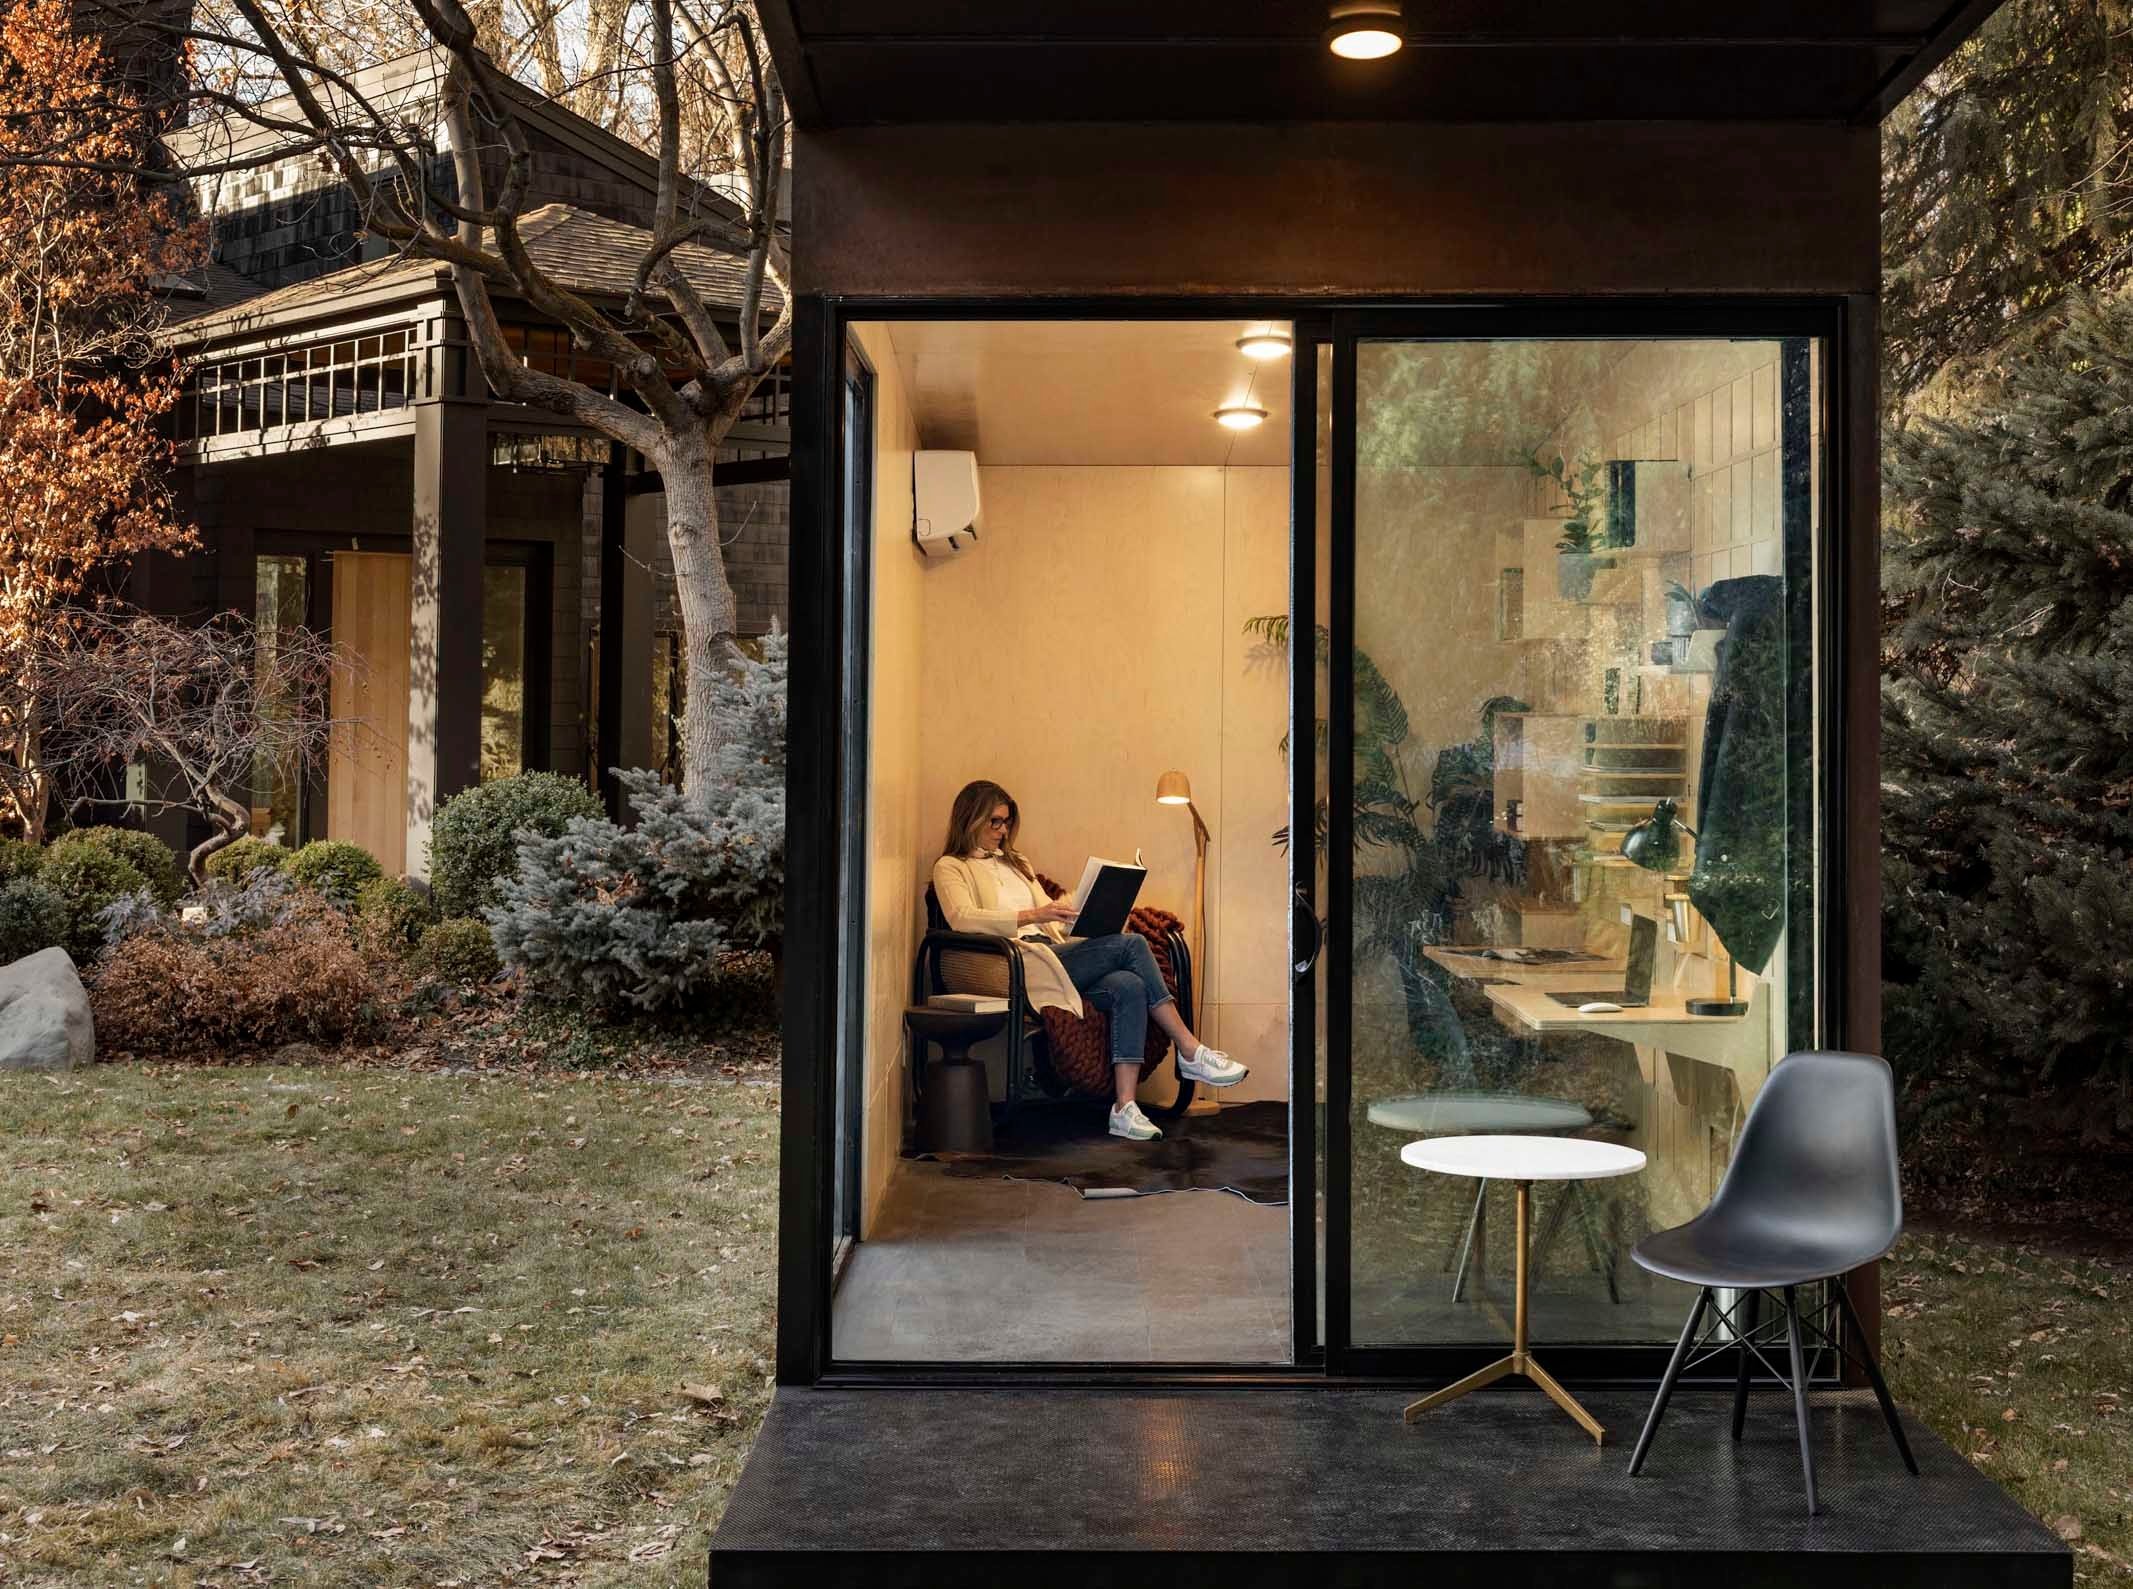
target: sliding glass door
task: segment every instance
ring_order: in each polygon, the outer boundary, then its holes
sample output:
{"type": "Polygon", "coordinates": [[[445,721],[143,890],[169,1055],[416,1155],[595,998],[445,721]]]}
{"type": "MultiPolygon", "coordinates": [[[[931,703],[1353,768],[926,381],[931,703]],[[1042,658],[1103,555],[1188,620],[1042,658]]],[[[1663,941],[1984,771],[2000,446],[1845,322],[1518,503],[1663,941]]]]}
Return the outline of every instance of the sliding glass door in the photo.
{"type": "Polygon", "coordinates": [[[1819,1036],[1816,553],[1823,492],[1823,344],[1785,318],[1619,321],[1619,334],[1593,335],[1595,316],[1491,315],[1465,310],[1454,325],[1428,314],[1336,316],[1332,363],[1325,753],[1326,1340],[1333,1368],[1459,1367],[1501,1351],[1512,1301],[1511,1187],[1429,1176],[1400,1162],[1405,1142],[1447,1134],[1562,1134],[1626,1143],[1648,1156],[1642,1175],[1536,1193],[1532,1339],[1565,1374],[1634,1373],[1679,1330],[1688,1294],[1640,1273],[1627,1257],[1637,1238],[1700,1211],[1725,1170],[1742,1116],[1776,1061],[1819,1036]]]}

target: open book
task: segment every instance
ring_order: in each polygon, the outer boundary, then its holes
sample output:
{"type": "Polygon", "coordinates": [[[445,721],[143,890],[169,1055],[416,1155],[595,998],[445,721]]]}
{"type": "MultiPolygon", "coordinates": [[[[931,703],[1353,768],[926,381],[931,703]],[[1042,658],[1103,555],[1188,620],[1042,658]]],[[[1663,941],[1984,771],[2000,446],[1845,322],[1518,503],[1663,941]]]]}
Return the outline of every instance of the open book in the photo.
{"type": "Polygon", "coordinates": [[[1122,932],[1148,873],[1138,848],[1132,863],[1090,857],[1073,896],[1080,909],[1068,933],[1074,937],[1097,937],[1122,932]]]}

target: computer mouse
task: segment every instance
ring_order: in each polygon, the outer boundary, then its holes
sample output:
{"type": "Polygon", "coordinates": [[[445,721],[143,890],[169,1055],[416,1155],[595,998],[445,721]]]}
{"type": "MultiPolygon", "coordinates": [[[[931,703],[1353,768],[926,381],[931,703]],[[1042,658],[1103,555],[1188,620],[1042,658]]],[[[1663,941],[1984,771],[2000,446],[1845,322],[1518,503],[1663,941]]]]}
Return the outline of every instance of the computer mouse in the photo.
{"type": "Polygon", "coordinates": [[[1577,1006],[1577,1013],[1586,1014],[1619,1013],[1624,1008],[1620,1004],[1607,1001],[1592,1001],[1577,1006]]]}

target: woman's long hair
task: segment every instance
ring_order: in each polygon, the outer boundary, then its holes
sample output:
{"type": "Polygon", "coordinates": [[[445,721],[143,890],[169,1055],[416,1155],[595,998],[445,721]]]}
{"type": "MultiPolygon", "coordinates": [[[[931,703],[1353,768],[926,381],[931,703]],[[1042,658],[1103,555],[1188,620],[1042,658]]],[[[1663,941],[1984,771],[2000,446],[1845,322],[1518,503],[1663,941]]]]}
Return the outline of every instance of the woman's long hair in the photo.
{"type": "Polygon", "coordinates": [[[1009,815],[1008,825],[998,844],[1002,858],[1025,877],[1034,879],[1034,870],[1017,848],[1020,821],[1019,806],[1009,792],[994,781],[979,779],[966,784],[955,796],[943,851],[944,856],[962,858],[988,851],[994,847],[987,821],[997,806],[1005,804],[1009,815]]]}

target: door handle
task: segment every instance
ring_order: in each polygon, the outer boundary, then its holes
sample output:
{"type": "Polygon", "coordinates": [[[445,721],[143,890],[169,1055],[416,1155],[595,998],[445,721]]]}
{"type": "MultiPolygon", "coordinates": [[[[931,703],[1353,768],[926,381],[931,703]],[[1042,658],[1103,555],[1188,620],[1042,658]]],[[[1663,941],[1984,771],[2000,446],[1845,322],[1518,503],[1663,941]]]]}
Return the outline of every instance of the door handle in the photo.
{"type": "Polygon", "coordinates": [[[1295,961],[1292,968],[1294,977],[1300,979],[1309,974],[1324,946],[1324,928],[1303,888],[1294,889],[1293,910],[1300,922],[1309,925],[1309,950],[1302,958],[1295,961]]]}

